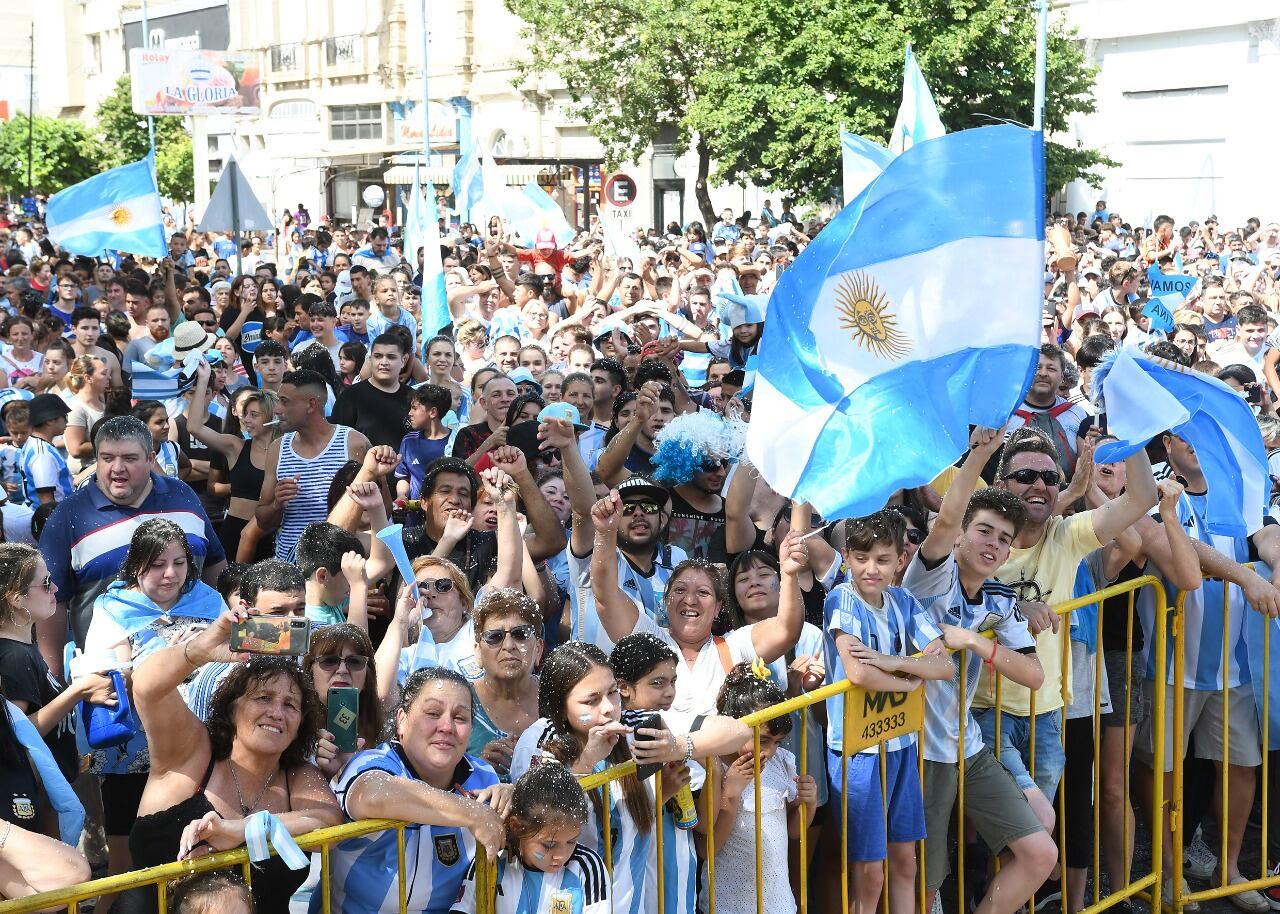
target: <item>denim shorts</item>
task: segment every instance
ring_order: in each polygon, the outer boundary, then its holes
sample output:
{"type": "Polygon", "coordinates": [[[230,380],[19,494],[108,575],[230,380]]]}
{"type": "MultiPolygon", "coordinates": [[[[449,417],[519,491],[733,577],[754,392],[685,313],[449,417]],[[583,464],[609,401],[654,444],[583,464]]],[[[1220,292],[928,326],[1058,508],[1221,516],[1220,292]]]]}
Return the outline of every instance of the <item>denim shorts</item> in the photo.
{"type": "Polygon", "coordinates": [[[1056,710],[1035,715],[1035,728],[1034,777],[1031,773],[1031,737],[1030,718],[1003,712],[1000,718],[1001,730],[998,753],[995,729],[996,713],[994,708],[974,709],[974,715],[982,731],[984,743],[1010,772],[1021,789],[1026,790],[1036,786],[1051,803],[1054,799],[1065,765],[1065,753],[1062,742],[1061,710],[1056,710]]]}

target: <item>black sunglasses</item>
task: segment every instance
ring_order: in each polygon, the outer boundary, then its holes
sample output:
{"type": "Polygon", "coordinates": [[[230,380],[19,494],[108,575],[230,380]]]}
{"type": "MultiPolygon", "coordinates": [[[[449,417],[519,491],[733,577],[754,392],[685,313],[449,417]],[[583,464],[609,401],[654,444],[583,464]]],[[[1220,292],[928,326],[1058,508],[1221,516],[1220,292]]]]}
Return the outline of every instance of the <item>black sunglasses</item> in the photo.
{"type": "Polygon", "coordinates": [[[492,647],[498,647],[504,642],[508,634],[518,643],[523,643],[534,637],[536,633],[535,627],[530,624],[523,624],[510,629],[496,629],[485,631],[479,635],[479,640],[487,646],[492,647]]]}
{"type": "Polygon", "coordinates": [[[434,580],[422,581],[415,582],[421,590],[434,589],[437,594],[444,594],[453,590],[455,585],[453,581],[449,578],[442,578],[434,580]]]}
{"type": "Polygon", "coordinates": [[[661,507],[655,503],[647,501],[637,501],[633,502],[623,502],[622,507],[622,512],[624,516],[634,514],[637,510],[642,513],[647,514],[656,514],[660,513],[661,507]]]}
{"type": "Polygon", "coordinates": [[[917,546],[921,544],[925,537],[925,533],[919,529],[911,528],[906,531],[905,538],[912,544],[917,546]]]}
{"type": "Polygon", "coordinates": [[[361,672],[368,667],[369,661],[367,657],[359,655],[340,656],[336,655],[323,655],[316,658],[315,664],[327,672],[334,672],[341,665],[345,665],[348,670],[353,673],[361,672]]]}
{"type": "Polygon", "coordinates": [[[1005,475],[1004,480],[1012,480],[1022,485],[1031,485],[1038,479],[1042,480],[1048,487],[1058,487],[1061,481],[1061,474],[1056,470],[1047,470],[1039,471],[1028,468],[1024,468],[1005,475]]]}

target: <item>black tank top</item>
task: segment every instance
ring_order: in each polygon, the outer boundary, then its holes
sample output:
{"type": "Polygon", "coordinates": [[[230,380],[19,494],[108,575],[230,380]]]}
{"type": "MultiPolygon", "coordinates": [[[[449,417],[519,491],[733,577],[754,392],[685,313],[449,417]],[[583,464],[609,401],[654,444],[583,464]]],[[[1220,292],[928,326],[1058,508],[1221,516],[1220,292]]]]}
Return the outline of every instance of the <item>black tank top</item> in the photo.
{"type": "Polygon", "coordinates": [[[230,469],[228,474],[231,498],[244,498],[256,501],[260,499],[265,475],[265,471],[254,466],[251,459],[253,444],[252,440],[246,441],[235,463],[230,469]]]}
{"type": "MultiPolygon", "coordinates": [[[[138,817],[129,837],[129,846],[135,870],[171,863],[176,860],[182,833],[186,826],[215,809],[205,793],[215,762],[211,759],[197,792],[187,799],[165,810],[138,817]]],[[[309,869],[290,870],[280,857],[274,856],[252,867],[252,891],[257,912],[287,912],[290,898],[306,879],[309,869]]],[[[112,910],[119,914],[158,914],[158,899],[156,887],[128,890],[116,900],[112,910]]],[[[286,795],[291,810],[291,790],[287,770],[285,776],[286,795]]]]}

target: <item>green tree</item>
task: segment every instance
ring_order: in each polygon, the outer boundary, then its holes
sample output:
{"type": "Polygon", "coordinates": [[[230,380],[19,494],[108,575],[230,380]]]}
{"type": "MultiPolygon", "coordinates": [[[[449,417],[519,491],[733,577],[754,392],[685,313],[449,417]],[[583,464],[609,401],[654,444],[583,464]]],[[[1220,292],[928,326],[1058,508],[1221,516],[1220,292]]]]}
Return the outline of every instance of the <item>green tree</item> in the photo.
{"type": "MultiPolygon", "coordinates": [[[[85,125],[79,121],[54,119],[37,115],[31,125],[31,179],[35,190],[51,194],[91,177],[101,169],[100,156],[95,139],[85,125]]],[[[28,118],[26,114],[19,114],[0,125],[0,186],[6,191],[15,194],[26,191],[28,182],[28,118]]]]}
{"type": "MultiPolygon", "coordinates": [[[[911,41],[949,131],[1003,121],[1031,123],[1035,48],[1035,17],[1023,0],[741,0],[731,4],[715,0],[506,0],[509,8],[529,22],[529,56],[521,75],[554,72],[567,83],[578,113],[588,121],[612,164],[637,156],[665,125],[676,126],[679,152],[694,144],[699,158],[699,190],[705,186],[707,164],[716,163],[710,180],[740,182],[795,192],[800,199],[819,201],[838,194],[840,175],[839,127],[885,142],[900,102],[904,48],[911,41]]],[[[1047,132],[1065,130],[1070,114],[1093,111],[1094,72],[1072,34],[1058,21],[1049,36],[1047,132]]],[[[1096,180],[1095,166],[1116,164],[1092,150],[1049,143],[1046,192],[1054,192],[1077,175],[1096,180]]],[[[704,192],[697,197],[705,218],[715,218],[704,192]]]]}
{"type": "MultiPolygon", "coordinates": [[[[95,114],[98,132],[111,167],[139,160],[149,152],[147,118],[132,111],[131,78],[126,75],[120,77],[112,94],[103,100],[95,114]]],[[[157,180],[161,194],[176,201],[190,201],[194,199],[194,170],[192,140],[184,125],[184,118],[177,116],[156,116],[154,120],[155,131],[157,180]]]]}

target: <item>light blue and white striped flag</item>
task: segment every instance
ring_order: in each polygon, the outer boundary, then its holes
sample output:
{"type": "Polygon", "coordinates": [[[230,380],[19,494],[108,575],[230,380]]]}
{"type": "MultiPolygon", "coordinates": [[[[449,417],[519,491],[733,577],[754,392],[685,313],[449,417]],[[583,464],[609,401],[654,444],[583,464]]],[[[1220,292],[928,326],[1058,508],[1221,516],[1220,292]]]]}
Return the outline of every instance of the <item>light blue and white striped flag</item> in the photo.
{"type": "Polygon", "coordinates": [[[868,139],[841,129],[840,133],[842,157],[843,201],[847,206],[872,181],[881,174],[895,156],[894,152],[868,139]]]}
{"type": "Polygon", "coordinates": [[[1101,391],[1108,429],[1119,441],[1102,444],[1095,453],[1095,463],[1112,463],[1126,458],[1168,429],[1191,445],[1205,477],[1211,482],[1206,499],[1206,529],[1211,534],[1233,537],[1249,536],[1261,528],[1270,488],[1266,452],[1259,426],[1247,401],[1222,381],[1166,360],[1140,355],[1127,346],[1097,368],[1094,383],[1101,391]]]}
{"type": "Polygon", "coordinates": [[[135,400],[158,400],[163,401],[177,397],[180,391],[179,369],[159,370],[143,363],[134,361],[131,365],[132,395],[135,400]]]}
{"type": "Polygon", "coordinates": [[[73,253],[97,257],[110,248],[141,256],[164,258],[168,252],[163,220],[162,205],[156,181],[152,156],[148,154],[143,160],[109,170],[55,194],[48,200],[45,220],[49,236],[63,248],[73,253]]]}
{"type": "Polygon", "coordinates": [[[1038,362],[1043,276],[1043,139],[1040,133],[1003,124],[955,133],[905,151],[813,240],[780,279],[770,298],[747,441],[750,459],[777,493],[811,503],[825,518],[864,516],[881,508],[895,490],[927,484],[966,450],[970,424],[1000,428],[1020,403],[1038,362]],[[974,270],[974,264],[995,264],[1000,270],[974,270]]]}
{"type": "Polygon", "coordinates": [[[426,195],[422,194],[418,175],[415,171],[406,227],[406,238],[411,240],[411,262],[416,265],[416,252],[419,247],[423,248],[422,285],[421,305],[423,344],[451,322],[451,314],[448,306],[439,239],[438,210],[434,189],[429,187],[426,195]]]}
{"type": "Polygon", "coordinates": [[[935,101],[915,58],[910,44],[907,45],[905,62],[903,94],[890,142],[890,150],[899,155],[916,144],[945,135],[946,131],[940,119],[935,101]]]}
{"type": "Polygon", "coordinates": [[[481,157],[477,148],[478,143],[473,140],[466,153],[459,158],[455,166],[452,177],[452,184],[455,196],[455,208],[462,213],[463,222],[471,221],[470,211],[477,205],[484,195],[484,180],[481,164],[481,157]]]}

